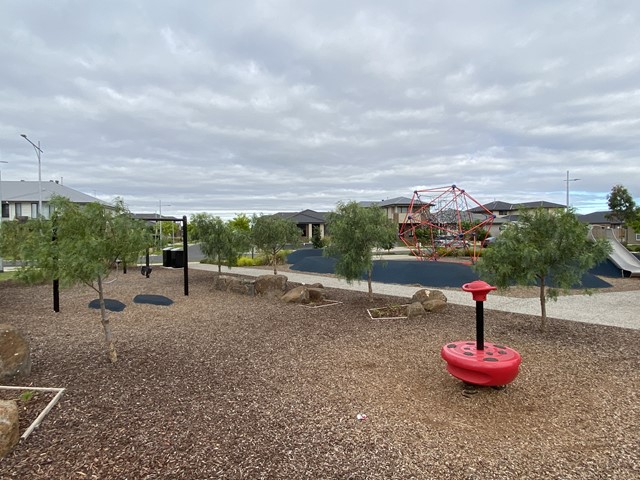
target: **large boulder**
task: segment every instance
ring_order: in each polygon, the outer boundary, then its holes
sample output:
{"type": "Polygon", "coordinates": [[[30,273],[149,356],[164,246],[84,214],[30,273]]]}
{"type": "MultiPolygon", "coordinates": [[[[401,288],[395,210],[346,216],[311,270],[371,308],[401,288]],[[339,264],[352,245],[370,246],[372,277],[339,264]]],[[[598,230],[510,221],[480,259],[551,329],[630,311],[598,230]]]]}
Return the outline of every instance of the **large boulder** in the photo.
{"type": "Polygon", "coordinates": [[[18,375],[29,375],[31,371],[30,344],[24,335],[15,327],[9,324],[0,324],[0,381],[8,380],[18,375]]]}
{"type": "Polygon", "coordinates": [[[421,289],[414,294],[411,301],[420,303],[426,312],[431,312],[435,313],[443,311],[447,306],[447,299],[443,292],[439,290],[421,289]]]}
{"type": "Polygon", "coordinates": [[[447,299],[443,292],[439,290],[421,289],[414,294],[412,298],[412,302],[417,301],[421,303],[431,300],[439,299],[447,303],[447,299]]]}
{"type": "Polygon", "coordinates": [[[319,287],[313,286],[309,286],[307,287],[309,295],[310,302],[315,303],[320,303],[326,299],[326,293],[321,284],[319,287]]]}
{"type": "Polygon", "coordinates": [[[412,319],[424,316],[426,312],[421,302],[415,301],[417,302],[413,302],[407,306],[407,318],[412,319]]]}
{"type": "Polygon", "coordinates": [[[254,284],[255,293],[256,295],[279,298],[286,292],[287,280],[287,276],[278,274],[276,275],[263,275],[256,278],[254,284]]]}
{"type": "Polygon", "coordinates": [[[301,285],[290,290],[284,294],[281,298],[284,302],[289,303],[309,304],[310,299],[309,290],[307,286],[301,285]]]}
{"type": "Polygon", "coordinates": [[[217,275],[214,279],[214,288],[221,291],[230,292],[247,295],[254,295],[254,281],[227,275],[217,275]]]}
{"type": "Polygon", "coordinates": [[[14,448],[19,441],[19,427],[18,410],[16,402],[13,400],[0,400],[0,458],[4,456],[14,448]]]}

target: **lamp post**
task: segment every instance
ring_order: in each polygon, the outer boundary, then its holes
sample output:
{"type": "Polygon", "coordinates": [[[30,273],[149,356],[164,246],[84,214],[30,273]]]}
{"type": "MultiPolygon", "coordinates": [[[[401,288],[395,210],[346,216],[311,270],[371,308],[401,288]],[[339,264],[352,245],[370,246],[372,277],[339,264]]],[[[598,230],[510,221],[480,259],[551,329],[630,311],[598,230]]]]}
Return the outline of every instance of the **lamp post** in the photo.
{"type": "Polygon", "coordinates": [[[39,196],[38,207],[38,215],[43,215],[42,206],[42,196],[41,173],[41,155],[43,152],[40,146],[40,141],[38,141],[37,145],[32,142],[27,136],[26,134],[20,134],[24,139],[31,144],[36,152],[37,157],[38,161],[38,192],[39,196]]]}
{"type": "MultiPolygon", "coordinates": [[[[0,169],[0,227],[1,229],[2,221],[2,176],[1,167],[0,169]]],[[[4,272],[3,260],[0,256],[0,272],[4,272]]],[[[9,162],[0,160],[0,163],[6,164],[9,162]]]]}
{"type": "Polygon", "coordinates": [[[579,181],[581,179],[577,178],[569,178],[569,170],[567,170],[566,175],[566,181],[565,179],[566,185],[566,207],[568,210],[569,206],[569,182],[579,181]]]}
{"type": "MultiPolygon", "coordinates": [[[[159,248],[162,248],[162,243],[161,239],[162,235],[162,201],[160,198],[159,203],[159,218],[158,222],[159,230],[158,238],[159,244],[159,248]]],[[[173,206],[170,204],[165,204],[165,206],[173,206]]]]}

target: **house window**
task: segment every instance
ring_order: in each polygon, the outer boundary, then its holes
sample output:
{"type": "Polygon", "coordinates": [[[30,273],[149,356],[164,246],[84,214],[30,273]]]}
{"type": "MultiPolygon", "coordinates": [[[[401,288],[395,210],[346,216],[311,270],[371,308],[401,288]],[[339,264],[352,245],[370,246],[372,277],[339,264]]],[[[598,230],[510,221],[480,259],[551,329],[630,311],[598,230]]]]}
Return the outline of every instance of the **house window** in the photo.
{"type": "Polygon", "coordinates": [[[32,203],[31,206],[31,218],[37,218],[38,214],[38,203],[32,203]]]}
{"type": "Polygon", "coordinates": [[[636,233],[635,236],[636,241],[640,242],[640,233],[636,233]]]}
{"type": "Polygon", "coordinates": [[[16,203],[15,206],[15,217],[19,217],[22,216],[22,204],[18,203],[16,203]]]}
{"type": "Polygon", "coordinates": [[[2,205],[2,213],[1,211],[2,218],[8,218],[9,216],[9,204],[3,202],[2,205]]]}

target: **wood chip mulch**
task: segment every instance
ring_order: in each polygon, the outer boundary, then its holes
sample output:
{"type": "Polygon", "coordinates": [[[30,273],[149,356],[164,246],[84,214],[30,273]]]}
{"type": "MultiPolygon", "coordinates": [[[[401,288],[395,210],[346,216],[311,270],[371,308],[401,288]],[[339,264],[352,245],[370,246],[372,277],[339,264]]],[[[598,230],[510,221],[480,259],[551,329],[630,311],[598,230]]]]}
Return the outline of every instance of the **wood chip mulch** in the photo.
{"type": "Polygon", "coordinates": [[[551,319],[548,332],[538,331],[539,318],[493,311],[485,313],[485,338],[514,348],[524,357],[519,376],[504,389],[470,388],[448,374],[439,351],[448,342],[475,338],[475,309],[451,304],[445,312],[418,319],[374,320],[365,311],[370,307],[407,303],[407,299],[377,295],[371,304],[364,293],[328,289],[329,298],[343,303],[316,309],[287,304],[275,299],[247,297],[212,289],[214,273],[190,270],[190,296],[183,296],[181,270],[155,268],[149,279],[132,271],[107,286],[107,297],[125,303],[124,311],[109,313],[120,358],[115,366],[106,361],[99,311],[87,308],[96,293],[84,286],[61,291],[61,313],[52,313],[50,285],[28,287],[9,281],[0,283],[0,323],[16,324],[32,341],[32,375],[9,384],[67,388],[64,396],[30,437],[0,461],[0,478],[43,479],[91,478],[100,479],[536,479],[640,479],[640,331],[551,319]],[[133,303],[134,296],[143,294],[165,296],[176,302],[169,306],[133,303]]]}

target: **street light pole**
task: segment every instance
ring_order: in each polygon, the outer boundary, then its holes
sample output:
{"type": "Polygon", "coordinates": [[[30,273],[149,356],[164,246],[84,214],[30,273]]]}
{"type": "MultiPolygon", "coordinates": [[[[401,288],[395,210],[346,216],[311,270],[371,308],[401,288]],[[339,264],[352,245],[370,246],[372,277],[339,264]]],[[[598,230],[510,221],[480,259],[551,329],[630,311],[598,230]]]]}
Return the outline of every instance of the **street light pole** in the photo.
{"type": "Polygon", "coordinates": [[[569,182],[579,181],[581,179],[577,178],[574,178],[570,179],[569,176],[569,170],[567,170],[566,174],[566,178],[565,183],[566,181],[566,207],[568,210],[569,206],[569,182]]]}
{"type": "Polygon", "coordinates": [[[24,139],[32,145],[36,152],[37,157],[38,161],[38,188],[39,192],[38,212],[38,216],[43,215],[42,206],[42,195],[41,172],[41,155],[43,152],[40,146],[40,141],[38,141],[37,145],[32,142],[27,136],[26,134],[20,134],[24,139]]]}
{"type": "MultiPolygon", "coordinates": [[[[157,223],[158,223],[159,229],[158,240],[159,238],[159,248],[162,248],[162,201],[160,198],[159,203],[159,219],[157,223]]],[[[165,206],[171,206],[171,204],[165,204],[165,206]]]]}
{"type": "MultiPolygon", "coordinates": [[[[2,222],[2,209],[3,211],[2,204],[2,176],[1,167],[0,170],[0,228],[1,230],[2,222]]],[[[0,259],[0,272],[4,272],[3,260],[1,256],[0,259]]],[[[1,161],[0,159],[0,163],[6,164],[9,162],[7,161],[1,161]]]]}

